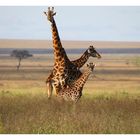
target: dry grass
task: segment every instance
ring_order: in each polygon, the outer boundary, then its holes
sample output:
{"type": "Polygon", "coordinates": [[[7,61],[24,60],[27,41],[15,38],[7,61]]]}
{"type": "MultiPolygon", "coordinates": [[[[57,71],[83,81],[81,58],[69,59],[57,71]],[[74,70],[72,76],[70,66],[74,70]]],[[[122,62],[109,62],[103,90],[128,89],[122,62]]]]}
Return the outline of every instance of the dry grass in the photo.
{"type": "Polygon", "coordinates": [[[41,93],[33,95],[28,94],[24,95],[14,95],[10,93],[1,93],[0,100],[0,132],[5,134],[10,133],[24,133],[29,134],[33,133],[46,134],[79,134],[83,133],[88,134],[115,134],[140,133],[140,98],[136,99],[130,98],[128,97],[124,99],[118,99],[110,97],[106,97],[102,96],[94,98],[83,98],[76,104],[59,101],[58,99],[54,98],[51,100],[47,100],[46,95],[41,95],[41,93]]]}

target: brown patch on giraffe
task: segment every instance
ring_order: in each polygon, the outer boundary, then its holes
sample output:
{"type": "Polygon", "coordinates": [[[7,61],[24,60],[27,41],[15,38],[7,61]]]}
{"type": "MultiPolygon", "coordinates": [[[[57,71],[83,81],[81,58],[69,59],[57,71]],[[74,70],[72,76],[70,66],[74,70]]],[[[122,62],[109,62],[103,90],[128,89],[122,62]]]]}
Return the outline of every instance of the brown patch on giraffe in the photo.
{"type": "Polygon", "coordinates": [[[60,53],[59,53],[56,54],[58,58],[60,55],[60,53]]]}
{"type": "MultiPolygon", "coordinates": [[[[56,40],[54,40],[54,45],[57,45],[58,43],[58,41],[56,40]]],[[[55,48],[55,50],[56,50],[56,49],[55,48]]]]}
{"type": "Polygon", "coordinates": [[[55,44],[55,40],[53,40],[53,44],[55,44]]]}
{"type": "Polygon", "coordinates": [[[63,58],[59,57],[58,61],[62,61],[62,59],[63,58]]]}
{"type": "Polygon", "coordinates": [[[62,69],[61,68],[60,73],[63,73],[64,70],[62,69]]]}
{"type": "Polygon", "coordinates": [[[56,30],[55,26],[52,26],[52,30],[53,34],[57,31],[56,30]]]}
{"type": "Polygon", "coordinates": [[[62,80],[62,84],[65,84],[64,80],[63,82],[62,80]]]}
{"type": "Polygon", "coordinates": [[[59,48],[55,48],[55,50],[57,53],[60,49],[59,48]]]}
{"type": "MultiPolygon", "coordinates": [[[[59,43],[59,38],[58,38],[54,36],[53,39],[58,41],[59,43]]],[[[59,44],[58,43],[58,45],[59,45],[59,44]]]]}
{"type": "Polygon", "coordinates": [[[57,36],[57,33],[55,32],[52,33],[54,34],[52,35],[57,36]]]}

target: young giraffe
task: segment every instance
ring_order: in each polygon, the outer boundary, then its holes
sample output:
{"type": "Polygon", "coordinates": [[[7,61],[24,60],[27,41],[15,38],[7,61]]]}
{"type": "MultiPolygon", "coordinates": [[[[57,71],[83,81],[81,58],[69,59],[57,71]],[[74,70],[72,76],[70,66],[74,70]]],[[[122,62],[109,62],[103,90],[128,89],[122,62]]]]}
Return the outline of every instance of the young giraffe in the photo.
{"type": "Polygon", "coordinates": [[[88,63],[90,64],[87,64],[88,70],[86,71],[75,81],[73,83],[70,87],[67,87],[63,89],[59,92],[58,97],[60,97],[65,100],[68,101],[72,101],[77,102],[80,98],[82,95],[82,93],[83,87],[89,76],[93,71],[95,66],[96,65],[92,63],[88,63]]]}
{"type": "MultiPolygon", "coordinates": [[[[76,67],[80,69],[84,64],[88,61],[89,57],[94,57],[101,58],[100,54],[97,52],[93,46],[89,46],[89,47],[83,54],[79,59],[72,61],[71,61],[76,67]]],[[[53,74],[53,70],[49,76],[46,81],[48,92],[48,97],[51,97],[53,90],[52,92],[53,88],[52,85],[51,81],[54,76],[53,74]],[[52,87],[52,88],[48,88],[51,87],[52,87]]]]}
{"type": "Polygon", "coordinates": [[[55,91],[56,96],[61,88],[62,89],[68,85],[73,79],[73,81],[78,78],[81,74],[81,72],[73,63],[72,64],[68,58],[64,48],[62,46],[60,38],[58,32],[56,24],[54,19],[54,15],[56,15],[56,13],[54,13],[54,8],[50,9],[50,6],[48,9],[48,13],[44,12],[45,15],[47,15],[47,19],[51,22],[52,30],[53,43],[54,53],[54,61],[55,61],[54,65],[53,72],[52,74],[54,75],[52,79],[51,78],[52,84],[51,86],[50,84],[49,86],[49,90],[50,88],[51,90],[53,84],[55,91]]]}

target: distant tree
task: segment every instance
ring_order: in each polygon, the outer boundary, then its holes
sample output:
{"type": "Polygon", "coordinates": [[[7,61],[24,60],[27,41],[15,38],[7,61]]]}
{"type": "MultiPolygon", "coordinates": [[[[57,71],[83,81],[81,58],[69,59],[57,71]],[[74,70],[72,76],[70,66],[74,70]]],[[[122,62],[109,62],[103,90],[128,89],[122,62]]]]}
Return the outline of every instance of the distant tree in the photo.
{"type": "Polygon", "coordinates": [[[11,54],[11,57],[14,57],[18,59],[17,70],[19,70],[19,67],[20,69],[22,59],[25,59],[29,57],[30,57],[34,56],[31,54],[26,50],[13,50],[11,54]]]}

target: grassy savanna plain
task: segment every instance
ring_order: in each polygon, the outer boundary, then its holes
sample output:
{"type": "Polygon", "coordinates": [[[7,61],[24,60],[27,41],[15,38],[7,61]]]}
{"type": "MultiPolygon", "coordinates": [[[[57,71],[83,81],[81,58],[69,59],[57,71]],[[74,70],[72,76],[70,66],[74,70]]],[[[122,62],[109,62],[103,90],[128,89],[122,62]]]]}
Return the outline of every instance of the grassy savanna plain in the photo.
{"type": "MultiPolygon", "coordinates": [[[[101,54],[103,59],[90,58],[88,62],[95,62],[97,65],[93,74],[91,74],[84,87],[83,94],[77,105],[70,102],[63,102],[53,95],[51,100],[47,99],[45,80],[49,74],[53,66],[53,54],[33,54],[33,57],[22,61],[20,70],[16,71],[17,60],[8,55],[0,54],[0,133],[5,134],[38,134],[36,133],[43,134],[140,134],[140,54],[115,54],[101,54]]],[[[63,42],[65,49],[74,47],[77,48],[86,48],[92,44],[97,48],[140,48],[140,43],[130,42],[73,42],[67,41],[63,42]]],[[[51,42],[44,41],[0,40],[0,48],[39,48],[50,48],[51,42]]],[[[69,58],[73,60],[79,57],[81,54],[68,54],[69,58]]],[[[80,70],[84,71],[87,67],[85,66],[80,70]]]]}

